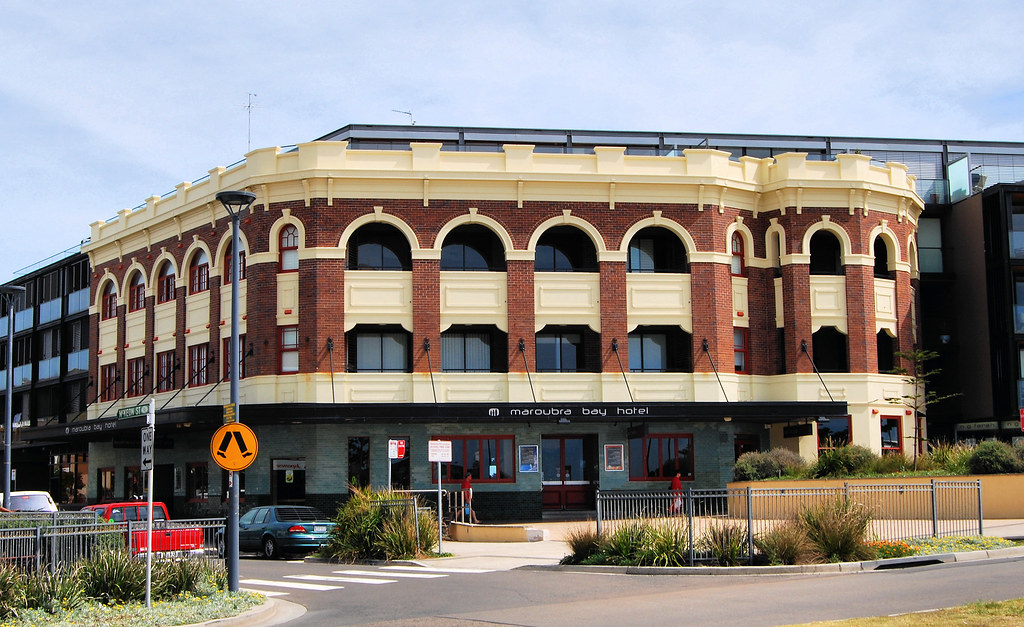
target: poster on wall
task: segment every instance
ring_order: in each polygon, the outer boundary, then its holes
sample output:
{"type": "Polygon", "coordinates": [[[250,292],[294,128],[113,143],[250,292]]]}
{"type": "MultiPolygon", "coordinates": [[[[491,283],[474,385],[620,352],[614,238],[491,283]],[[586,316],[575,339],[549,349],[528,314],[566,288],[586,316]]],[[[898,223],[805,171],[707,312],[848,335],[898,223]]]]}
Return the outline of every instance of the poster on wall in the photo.
{"type": "Polygon", "coordinates": [[[604,446],[605,456],[605,470],[615,472],[624,470],[624,444],[607,444],[604,446]]]}
{"type": "Polygon", "coordinates": [[[538,445],[519,445],[519,457],[520,461],[519,472],[539,472],[539,449],[538,445]]]}

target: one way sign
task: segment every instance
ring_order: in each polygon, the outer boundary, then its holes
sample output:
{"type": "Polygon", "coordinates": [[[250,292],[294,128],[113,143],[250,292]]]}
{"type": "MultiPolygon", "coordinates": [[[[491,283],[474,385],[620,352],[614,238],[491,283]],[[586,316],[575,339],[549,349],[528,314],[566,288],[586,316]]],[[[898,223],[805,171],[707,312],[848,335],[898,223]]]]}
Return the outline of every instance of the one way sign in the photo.
{"type": "Polygon", "coordinates": [[[155,436],[155,426],[148,426],[142,429],[141,444],[141,459],[140,468],[144,471],[148,471],[153,469],[153,452],[155,436]]]}

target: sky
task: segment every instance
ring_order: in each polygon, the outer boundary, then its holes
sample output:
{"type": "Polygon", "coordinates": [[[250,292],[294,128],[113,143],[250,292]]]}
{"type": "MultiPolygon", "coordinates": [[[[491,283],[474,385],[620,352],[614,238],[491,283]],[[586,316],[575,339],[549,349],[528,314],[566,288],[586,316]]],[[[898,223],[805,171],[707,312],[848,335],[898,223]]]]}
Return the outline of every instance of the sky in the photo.
{"type": "Polygon", "coordinates": [[[839,2],[817,1],[526,1],[516,2],[408,1],[97,1],[4,0],[0,5],[0,284],[90,236],[90,225],[205,175],[210,169],[239,162],[250,147],[285,146],[314,139],[349,124],[406,124],[413,120],[420,125],[820,135],[1024,141],[1024,71],[1019,34],[1024,26],[1024,3],[928,0],[839,2]]]}

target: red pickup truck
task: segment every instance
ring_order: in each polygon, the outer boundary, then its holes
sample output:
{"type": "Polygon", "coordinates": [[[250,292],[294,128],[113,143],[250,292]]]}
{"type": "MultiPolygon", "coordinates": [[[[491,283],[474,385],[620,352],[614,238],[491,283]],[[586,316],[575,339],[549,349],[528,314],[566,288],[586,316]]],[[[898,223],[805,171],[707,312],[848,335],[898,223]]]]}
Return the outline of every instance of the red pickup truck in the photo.
{"type": "MultiPolygon", "coordinates": [[[[204,551],[204,533],[203,529],[169,521],[165,505],[161,502],[153,502],[153,552],[171,555],[202,555],[204,551]]],[[[116,523],[132,522],[130,543],[126,533],[125,539],[134,554],[145,554],[147,550],[147,531],[145,523],[147,519],[147,503],[138,501],[111,503],[84,506],[82,511],[95,511],[100,520],[116,523]]]]}

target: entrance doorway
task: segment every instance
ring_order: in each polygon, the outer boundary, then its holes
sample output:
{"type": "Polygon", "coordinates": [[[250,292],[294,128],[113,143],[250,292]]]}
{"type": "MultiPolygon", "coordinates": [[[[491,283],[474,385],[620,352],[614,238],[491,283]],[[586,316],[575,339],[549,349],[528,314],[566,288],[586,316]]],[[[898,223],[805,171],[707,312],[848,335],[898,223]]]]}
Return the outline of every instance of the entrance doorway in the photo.
{"type": "Polygon", "coordinates": [[[271,490],[272,502],[276,504],[305,505],[306,464],[304,459],[272,459],[272,479],[271,490]]]}
{"type": "Polygon", "coordinates": [[[598,478],[597,457],[597,435],[579,435],[577,436],[543,436],[541,460],[542,475],[542,504],[545,509],[565,510],[570,509],[592,509],[594,505],[594,486],[598,478]]]}

